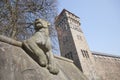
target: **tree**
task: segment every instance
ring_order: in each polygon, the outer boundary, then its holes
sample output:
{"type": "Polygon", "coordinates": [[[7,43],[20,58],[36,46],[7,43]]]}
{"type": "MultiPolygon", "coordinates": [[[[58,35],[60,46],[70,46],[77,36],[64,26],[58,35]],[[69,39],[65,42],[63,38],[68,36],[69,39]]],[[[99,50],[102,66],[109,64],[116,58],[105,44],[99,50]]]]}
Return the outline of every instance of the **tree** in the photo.
{"type": "MultiPolygon", "coordinates": [[[[5,35],[9,37],[11,37],[15,39],[20,40],[26,39],[33,34],[34,30],[33,25],[34,20],[37,18],[41,18],[46,20],[52,23],[53,26],[55,15],[56,17],[57,11],[57,0],[0,0],[0,34],[5,35]]],[[[51,25],[51,29],[50,30],[54,29],[51,25]]]]}

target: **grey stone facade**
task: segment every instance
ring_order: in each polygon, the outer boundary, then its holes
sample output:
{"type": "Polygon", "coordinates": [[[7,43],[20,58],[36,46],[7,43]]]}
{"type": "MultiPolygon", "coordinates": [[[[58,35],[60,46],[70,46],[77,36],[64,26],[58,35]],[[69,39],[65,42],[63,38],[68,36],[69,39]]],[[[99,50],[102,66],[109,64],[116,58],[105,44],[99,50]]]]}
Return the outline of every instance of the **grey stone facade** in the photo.
{"type": "MultiPolygon", "coordinates": [[[[104,73],[103,73],[99,70],[103,69],[104,70],[102,67],[102,65],[103,65],[105,61],[103,60],[102,64],[98,59],[95,58],[95,54],[92,54],[86,41],[83,33],[80,27],[81,27],[81,25],[79,17],[78,17],[72,13],[64,9],[56,18],[55,25],[57,30],[59,43],[60,48],[61,56],[68,58],[74,61],[74,63],[89,79],[90,80],[110,80],[110,79],[110,75],[107,74],[105,75],[109,77],[103,78],[105,77],[104,73]],[[99,69],[100,68],[102,69],[99,69]]],[[[118,80],[118,78],[114,78],[115,79],[114,80],[118,80]]],[[[116,73],[117,77],[120,76],[116,73]]],[[[112,71],[115,72],[113,71],[117,72],[115,70],[112,71]]],[[[117,70],[120,69],[119,67],[117,70]]],[[[107,65],[108,64],[104,65],[107,66],[107,65]]],[[[119,70],[118,74],[120,72],[119,70]]],[[[111,80],[112,80],[114,79],[112,78],[111,80]]],[[[108,72],[109,74],[109,71],[108,72]]]]}

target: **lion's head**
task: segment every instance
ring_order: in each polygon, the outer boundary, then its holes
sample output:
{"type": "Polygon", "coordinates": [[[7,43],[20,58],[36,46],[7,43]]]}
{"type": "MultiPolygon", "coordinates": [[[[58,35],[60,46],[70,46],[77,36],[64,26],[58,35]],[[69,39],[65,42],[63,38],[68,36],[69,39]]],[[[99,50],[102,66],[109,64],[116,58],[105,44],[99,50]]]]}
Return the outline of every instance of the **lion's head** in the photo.
{"type": "Polygon", "coordinates": [[[35,24],[34,22],[35,27],[34,25],[36,31],[37,30],[38,30],[42,28],[47,28],[51,25],[50,24],[49,22],[39,18],[40,19],[35,19],[35,24]]]}

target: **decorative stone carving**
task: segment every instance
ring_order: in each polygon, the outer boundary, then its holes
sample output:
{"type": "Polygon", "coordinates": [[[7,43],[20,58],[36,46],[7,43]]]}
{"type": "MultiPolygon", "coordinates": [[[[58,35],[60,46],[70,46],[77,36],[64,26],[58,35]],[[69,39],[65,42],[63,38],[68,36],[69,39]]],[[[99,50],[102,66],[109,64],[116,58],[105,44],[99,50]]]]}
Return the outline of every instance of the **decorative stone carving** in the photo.
{"type": "Polygon", "coordinates": [[[35,22],[35,26],[34,26],[36,31],[34,35],[30,38],[26,40],[25,40],[22,42],[17,41],[4,36],[0,35],[0,41],[1,41],[17,46],[21,47],[35,60],[39,65],[43,67],[47,67],[50,73],[54,74],[58,74],[59,71],[57,67],[56,66],[55,62],[54,61],[54,57],[53,57],[51,45],[49,36],[48,27],[48,26],[51,24],[46,21],[42,19],[36,19],[35,22]]]}

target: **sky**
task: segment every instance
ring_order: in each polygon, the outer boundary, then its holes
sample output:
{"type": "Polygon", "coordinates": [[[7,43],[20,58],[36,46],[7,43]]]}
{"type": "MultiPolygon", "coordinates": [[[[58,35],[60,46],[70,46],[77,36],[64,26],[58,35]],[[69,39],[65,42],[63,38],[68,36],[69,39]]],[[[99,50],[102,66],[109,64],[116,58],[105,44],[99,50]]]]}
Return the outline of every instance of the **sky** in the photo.
{"type": "Polygon", "coordinates": [[[59,13],[64,9],[65,9],[73,13],[79,17],[80,17],[81,27],[83,31],[88,44],[91,51],[95,51],[109,54],[118,55],[120,56],[120,0],[58,0],[58,9],[59,13]]]}

